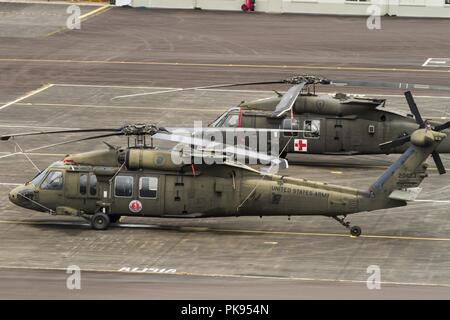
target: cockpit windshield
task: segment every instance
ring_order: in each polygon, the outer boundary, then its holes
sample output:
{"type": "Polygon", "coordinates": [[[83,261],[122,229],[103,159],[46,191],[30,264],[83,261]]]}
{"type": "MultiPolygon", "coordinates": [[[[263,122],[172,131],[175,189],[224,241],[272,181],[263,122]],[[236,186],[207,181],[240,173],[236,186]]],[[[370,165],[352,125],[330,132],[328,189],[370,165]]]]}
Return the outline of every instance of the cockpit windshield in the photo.
{"type": "Polygon", "coordinates": [[[35,187],[39,185],[44,177],[45,177],[48,171],[48,169],[45,169],[36,175],[29,183],[33,184],[35,187]]]}
{"type": "Polygon", "coordinates": [[[210,127],[236,127],[238,126],[240,109],[238,108],[231,108],[218,117],[215,121],[211,123],[210,127]]]}
{"type": "Polygon", "coordinates": [[[37,174],[32,180],[27,183],[27,184],[31,183],[32,184],[36,187],[41,183],[43,179],[46,175],[51,167],[61,165],[64,163],[61,161],[57,161],[53,163],[46,169],[37,174]]]}

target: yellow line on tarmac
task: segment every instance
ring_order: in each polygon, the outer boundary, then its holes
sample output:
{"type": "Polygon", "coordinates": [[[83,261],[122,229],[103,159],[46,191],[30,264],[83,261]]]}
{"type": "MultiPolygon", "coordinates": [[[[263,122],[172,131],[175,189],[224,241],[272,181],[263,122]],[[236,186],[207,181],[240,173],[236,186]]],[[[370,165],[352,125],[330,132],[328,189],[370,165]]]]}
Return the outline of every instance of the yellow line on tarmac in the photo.
{"type": "MultiPolygon", "coordinates": [[[[80,16],[80,22],[85,21],[91,16],[100,14],[104,12],[105,12],[111,8],[112,7],[108,4],[96,9],[89,12],[85,14],[80,16]]],[[[65,27],[63,27],[56,30],[45,35],[45,37],[48,37],[56,34],[62,31],[68,30],[70,30],[65,27]]]]}
{"type": "MultiPolygon", "coordinates": [[[[213,231],[226,232],[236,232],[240,233],[261,234],[285,235],[306,236],[313,236],[336,237],[340,237],[357,238],[351,236],[347,234],[323,233],[313,233],[293,232],[271,231],[256,230],[230,229],[209,229],[213,231]]],[[[384,235],[362,235],[358,237],[361,238],[386,239],[412,240],[435,241],[450,241],[450,238],[443,238],[421,237],[394,236],[384,235]]]]}
{"type": "Polygon", "coordinates": [[[351,67],[329,66],[293,65],[281,65],[259,64],[234,64],[212,63],[199,63],[177,62],[145,61],[128,61],[94,60],[75,60],[53,59],[35,59],[13,58],[1,58],[0,62],[27,62],[50,63],[70,63],[93,64],[112,64],[135,65],[151,65],[174,66],[197,67],[237,68],[260,68],[283,69],[290,69],[331,70],[363,71],[388,72],[411,72],[434,73],[446,73],[450,72],[446,70],[426,69],[400,68],[387,68],[365,67],[351,67]]]}
{"type": "MultiPolygon", "coordinates": [[[[274,231],[256,230],[230,229],[202,228],[204,227],[180,227],[180,230],[193,232],[197,231],[202,232],[206,232],[210,231],[215,232],[238,233],[251,234],[264,234],[277,235],[300,236],[311,236],[334,237],[341,237],[358,239],[352,236],[348,234],[325,233],[303,232],[274,231]]],[[[417,237],[401,236],[377,235],[362,235],[357,238],[382,239],[409,240],[430,241],[450,241],[450,238],[417,237]]],[[[37,221],[14,221],[2,220],[0,224],[14,224],[37,225],[44,225],[48,224],[57,225],[77,225],[79,223],[69,221],[61,222],[56,221],[52,222],[44,221],[43,222],[37,221]]],[[[132,226],[137,228],[139,227],[146,228],[150,226],[146,224],[132,224],[132,226]]],[[[127,227],[128,223],[124,223],[117,225],[120,227],[127,227]]],[[[79,225],[87,226],[87,223],[80,223],[79,225]]],[[[158,225],[152,225],[157,229],[158,225]]]]}
{"type": "Polygon", "coordinates": [[[93,15],[95,15],[106,12],[107,11],[112,8],[111,7],[109,4],[96,9],[89,12],[85,14],[80,16],[80,20],[83,21],[84,19],[84,21],[89,17],[93,15]]]}
{"type": "Polygon", "coordinates": [[[43,91],[44,91],[53,86],[53,84],[46,84],[30,92],[25,95],[20,97],[17,99],[0,106],[0,110],[1,110],[19,102],[26,99],[43,91]]]}

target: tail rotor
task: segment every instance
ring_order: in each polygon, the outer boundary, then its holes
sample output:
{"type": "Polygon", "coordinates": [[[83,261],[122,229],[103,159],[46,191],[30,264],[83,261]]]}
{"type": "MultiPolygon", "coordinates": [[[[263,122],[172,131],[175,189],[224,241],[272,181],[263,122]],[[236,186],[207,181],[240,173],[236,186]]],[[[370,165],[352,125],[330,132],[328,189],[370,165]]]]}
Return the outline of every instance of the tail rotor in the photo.
{"type": "MultiPolygon", "coordinates": [[[[436,132],[439,132],[446,129],[450,127],[450,121],[436,127],[432,127],[421,115],[411,92],[407,91],[405,94],[406,99],[411,112],[414,116],[416,122],[419,126],[419,129],[423,129],[436,132]]],[[[380,149],[387,152],[392,149],[401,146],[406,143],[411,141],[413,133],[412,135],[407,134],[390,141],[383,143],[379,145],[380,149]]],[[[443,174],[447,172],[446,171],[439,154],[436,150],[431,154],[438,170],[439,174],[443,174]]],[[[429,139],[434,139],[426,134],[420,136],[420,141],[419,141],[413,137],[414,142],[424,146],[428,143],[429,139]]]]}

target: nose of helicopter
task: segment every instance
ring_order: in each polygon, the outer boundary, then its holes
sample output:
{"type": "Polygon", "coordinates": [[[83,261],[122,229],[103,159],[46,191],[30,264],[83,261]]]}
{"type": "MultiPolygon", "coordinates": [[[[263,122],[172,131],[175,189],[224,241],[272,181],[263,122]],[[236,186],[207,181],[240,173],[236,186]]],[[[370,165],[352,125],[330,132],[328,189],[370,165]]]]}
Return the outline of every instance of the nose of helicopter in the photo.
{"type": "Polygon", "coordinates": [[[9,194],[9,199],[12,203],[17,204],[18,193],[20,189],[22,186],[18,187],[17,187],[12,190],[9,194]]]}
{"type": "Polygon", "coordinates": [[[34,191],[32,187],[24,185],[22,185],[13,189],[9,194],[9,200],[16,205],[27,208],[29,208],[33,206],[33,202],[32,202],[34,194],[34,191]]]}

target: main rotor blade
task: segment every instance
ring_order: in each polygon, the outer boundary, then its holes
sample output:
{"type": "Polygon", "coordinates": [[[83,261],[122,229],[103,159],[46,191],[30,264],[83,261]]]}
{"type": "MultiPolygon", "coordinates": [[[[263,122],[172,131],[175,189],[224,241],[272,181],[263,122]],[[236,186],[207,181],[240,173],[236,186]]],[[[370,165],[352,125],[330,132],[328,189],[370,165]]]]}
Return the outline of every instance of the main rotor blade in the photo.
{"type": "Polygon", "coordinates": [[[423,119],[414,100],[413,96],[410,90],[404,93],[410,109],[415,118],[416,122],[419,124],[420,128],[424,128],[425,126],[424,120],[423,119]]]}
{"type": "Polygon", "coordinates": [[[14,134],[8,135],[4,135],[0,136],[0,140],[6,141],[13,137],[29,136],[36,135],[52,134],[63,133],[76,133],[97,132],[116,132],[121,130],[122,129],[112,128],[99,128],[101,129],[95,128],[97,129],[76,129],[64,130],[46,131],[42,131],[23,133],[14,134]]]}
{"type": "Polygon", "coordinates": [[[158,91],[116,96],[112,98],[112,100],[124,98],[159,94],[184,91],[204,89],[222,88],[229,87],[238,86],[255,85],[276,84],[282,83],[287,84],[298,84],[303,81],[303,80],[309,84],[319,84],[339,86],[358,87],[363,87],[387,89],[400,89],[404,90],[415,89],[423,89],[441,91],[450,91],[450,86],[434,85],[394,82],[372,81],[346,80],[331,80],[325,79],[311,75],[297,75],[286,79],[263,81],[246,82],[214,85],[183,88],[170,89],[158,91]]]}
{"type": "Polygon", "coordinates": [[[434,85],[430,85],[407,83],[393,82],[371,81],[347,80],[331,80],[330,84],[336,86],[362,87],[376,88],[385,89],[400,89],[404,90],[417,89],[421,89],[441,91],[450,91],[450,86],[434,85]]]}
{"type": "Polygon", "coordinates": [[[437,131],[441,131],[446,129],[450,127],[450,121],[447,122],[441,125],[439,125],[433,128],[435,129],[432,130],[437,131]]]}
{"type": "Polygon", "coordinates": [[[273,156],[243,148],[238,147],[233,145],[229,145],[216,142],[210,140],[193,137],[189,137],[175,133],[170,134],[158,133],[154,135],[153,134],[152,138],[160,140],[182,143],[199,147],[206,148],[222,153],[229,153],[234,155],[246,157],[259,160],[264,161],[268,163],[279,159],[278,155],[277,157],[273,156]]]}
{"type": "Polygon", "coordinates": [[[297,98],[300,94],[306,84],[306,82],[302,82],[302,83],[295,85],[288,90],[282,97],[280,101],[277,105],[274,112],[272,113],[272,117],[279,117],[285,113],[291,110],[297,98]]]}
{"type": "Polygon", "coordinates": [[[433,159],[436,165],[437,169],[440,175],[441,174],[445,174],[446,172],[445,168],[440,157],[439,153],[436,151],[435,150],[432,154],[433,159]]]}
{"type": "Polygon", "coordinates": [[[220,88],[237,86],[254,85],[273,84],[284,83],[284,80],[276,80],[274,81],[249,82],[236,83],[228,84],[222,84],[205,86],[201,86],[185,88],[180,88],[164,90],[151,92],[146,92],[142,93],[125,95],[117,96],[113,97],[112,100],[124,98],[151,95],[161,94],[174,92],[178,92],[194,90],[220,88]]]}
{"type": "Polygon", "coordinates": [[[94,136],[78,139],[71,140],[57,143],[39,147],[26,150],[26,152],[28,152],[40,150],[52,147],[68,144],[73,143],[90,140],[97,139],[114,136],[119,136],[124,134],[121,132],[117,133],[113,133],[101,135],[94,136]]]}
{"type": "Polygon", "coordinates": [[[264,128],[242,127],[223,127],[217,126],[219,127],[201,127],[197,128],[191,127],[167,127],[166,129],[170,132],[176,131],[177,134],[181,134],[204,133],[229,132],[241,133],[249,133],[256,132],[254,133],[265,132],[277,132],[282,133],[286,132],[297,133],[310,133],[314,132],[309,130],[291,129],[278,129],[264,128]]]}
{"type": "Polygon", "coordinates": [[[402,137],[386,142],[379,145],[380,149],[384,151],[386,151],[402,145],[410,141],[411,138],[410,135],[408,135],[403,137],[402,137]]]}

